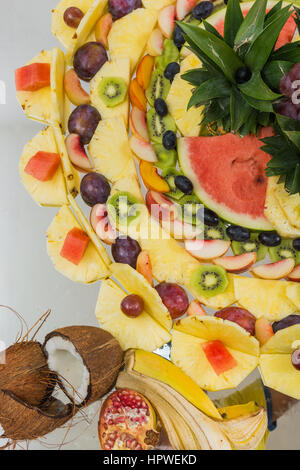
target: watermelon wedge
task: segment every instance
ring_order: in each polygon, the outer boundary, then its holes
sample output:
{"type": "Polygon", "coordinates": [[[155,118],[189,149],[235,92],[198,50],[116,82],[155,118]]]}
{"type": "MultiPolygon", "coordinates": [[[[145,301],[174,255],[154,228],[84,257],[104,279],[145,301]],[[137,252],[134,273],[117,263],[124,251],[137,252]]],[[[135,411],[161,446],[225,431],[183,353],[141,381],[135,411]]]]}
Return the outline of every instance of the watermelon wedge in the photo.
{"type": "Polygon", "coordinates": [[[55,153],[39,151],[29,160],[24,170],[28,174],[41,181],[48,181],[52,179],[59,166],[60,162],[60,155],[55,153]]]}
{"type": "Polygon", "coordinates": [[[261,150],[262,142],[258,139],[271,135],[273,131],[269,127],[262,130],[259,137],[249,135],[242,138],[231,133],[219,136],[209,137],[187,137],[178,139],[178,152],[180,165],[184,174],[193,182],[195,192],[205,206],[216,212],[220,217],[232,223],[256,230],[272,230],[272,226],[266,218],[264,212],[267,184],[267,178],[264,172],[270,156],[261,150]]]}
{"type": "Polygon", "coordinates": [[[16,91],[27,91],[32,92],[37,91],[43,88],[50,86],[50,70],[51,68],[49,63],[33,63],[20,68],[15,71],[15,75],[16,91]]]}
{"type": "Polygon", "coordinates": [[[207,359],[210,363],[214,370],[217,375],[220,375],[238,365],[236,361],[229,351],[220,340],[214,340],[205,342],[201,345],[207,359]]]}
{"type": "Polygon", "coordinates": [[[66,237],[62,248],[60,254],[61,256],[69,261],[77,266],[79,264],[83,257],[90,240],[87,234],[82,230],[76,227],[75,227],[70,231],[69,231],[66,237]]]}

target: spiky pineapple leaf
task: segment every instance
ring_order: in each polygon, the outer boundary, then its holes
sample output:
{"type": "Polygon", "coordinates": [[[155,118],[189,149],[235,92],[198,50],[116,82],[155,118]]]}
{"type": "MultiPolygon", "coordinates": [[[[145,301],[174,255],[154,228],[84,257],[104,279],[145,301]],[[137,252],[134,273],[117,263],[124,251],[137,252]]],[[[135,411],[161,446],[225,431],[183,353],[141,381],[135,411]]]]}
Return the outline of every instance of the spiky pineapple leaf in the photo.
{"type": "Polygon", "coordinates": [[[202,68],[198,68],[188,71],[181,75],[181,78],[187,81],[192,85],[197,86],[201,85],[204,82],[214,77],[213,76],[213,75],[208,71],[202,68]]]}
{"type": "Polygon", "coordinates": [[[239,30],[244,19],[240,5],[240,0],[229,0],[227,7],[225,16],[224,29],[224,40],[232,47],[234,46],[234,42],[238,31],[239,30]]]}
{"type": "Polygon", "coordinates": [[[253,98],[258,99],[269,101],[273,101],[281,97],[282,95],[275,93],[269,88],[261,77],[261,73],[258,71],[253,73],[251,79],[247,82],[238,86],[239,89],[245,94],[253,98]]]}
{"type": "Polygon", "coordinates": [[[283,0],[281,0],[275,4],[269,11],[266,15],[265,20],[265,21],[269,21],[267,20],[275,13],[280,10],[281,10],[283,2],[281,1],[283,0]]]}
{"type": "Polygon", "coordinates": [[[296,42],[286,44],[282,46],[273,52],[270,58],[271,61],[276,60],[283,60],[290,61],[294,63],[296,63],[300,61],[300,41],[294,41],[296,42]]]}
{"type": "Polygon", "coordinates": [[[233,86],[231,90],[230,104],[231,128],[233,132],[238,132],[242,126],[244,122],[246,122],[249,117],[251,113],[251,107],[244,99],[241,93],[233,86]]]}
{"type": "Polygon", "coordinates": [[[267,113],[272,113],[273,111],[272,101],[267,101],[261,100],[251,97],[246,94],[242,93],[242,95],[245,101],[251,106],[255,109],[259,111],[267,113]]]}
{"type": "Polygon", "coordinates": [[[224,41],[224,39],[221,35],[213,25],[209,23],[204,20],[203,19],[202,23],[207,31],[213,34],[218,38],[223,41],[224,41]]]}
{"type": "Polygon", "coordinates": [[[242,45],[246,52],[248,46],[251,44],[262,31],[264,25],[267,0],[261,0],[255,2],[249,11],[239,29],[237,32],[234,43],[235,45],[235,49],[239,49],[242,45]]]}
{"type": "Polygon", "coordinates": [[[294,63],[289,61],[278,60],[274,60],[266,64],[263,70],[263,74],[264,80],[273,90],[279,91],[279,84],[282,77],[293,67],[294,63]]]}
{"type": "Polygon", "coordinates": [[[195,91],[192,96],[188,104],[188,110],[196,104],[201,105],[206,103],[206,102],[216,98],[222,98],[230,95],[231,87],[227,80],[222,77],[218,77],[208,80],[200,85],[195,91]]]}

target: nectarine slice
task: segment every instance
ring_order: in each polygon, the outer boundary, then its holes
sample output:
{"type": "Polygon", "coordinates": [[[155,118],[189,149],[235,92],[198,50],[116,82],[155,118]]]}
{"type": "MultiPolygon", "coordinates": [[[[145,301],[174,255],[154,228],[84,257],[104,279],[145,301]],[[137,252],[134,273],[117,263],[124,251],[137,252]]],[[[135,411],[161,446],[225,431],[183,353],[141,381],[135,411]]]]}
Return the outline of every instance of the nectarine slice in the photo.
{"type": "Polygon", "coordinates": [[[175,204],[171,202],[168,198],[164,197],[161,193],[151,190],[149,190],[146,195],[145,201],[148,209],[152,217],[157,218],[155,219],[162,220],[170,221],[177,219],[178,215],[178,212],[175,204]]]}
{"type": "Polygon", "coordinates": [[[94,205],[91,211],[90,216],[90,222],[93,229],[101,241],[109,245],[113,244],[117,237],[116,232],[110,223],[108,216],[107,209],[105,204],[99,204],[94,205]]]}
{"type": "Polygon", "coordinates": [[[138,107],[134,106],[132,109],[130,116],[130,125],[132,133],[137,137],[137,138],[142,139],[148,142],[150,141],[150,138],[148,130],[146,118],[146,114],[145,112],[140,110],[138,107]]]}
{"type": "Polygon", "coordinates": [[[275,280],[285,277],[293,271],[295,264],[294,258],[287,258],[273,263],[261,265],[254,268],[251,271],[254,276],[264,279],[275,280]]]}
{"type": "Polygon", "coordinates": [[[291,281],[298,282],[300,282],[300,265],[298,265],[287,275],[287,279],[291,281]]]}
{"type": "Polygon", "coordinates": [[[137,68],[136,75],[137,81],[144,91],[148,88],[151,78],[152,73],[154,66],[154,58],[148,54],[147,53],[142,59],[137,68]]]}
{"type": "Polygon", "coordinates": [[[138,108],[142,111],[146,112],[147,108],[147,102],[146,97],[144,91],[137,81],[137,78],[136,78],[130,82],[129,93],[130,99],[132,106],[136,106],[138,108]]]}
{"type": "Polygon", "coordinates": [[[255,336],[258,340],[261,346],[265,344],[274,334],[272,327],[272,326],[268,320],[263,317],[260,318],[255,321],[255,336]]]}
{"type": "Polygon", "coordinates": [[[227,256],[218,258],[213,260],[214,264],[221,266],[229,272],[236,273],[240,273],[244,272],[250,268],[256,261],[257,256],[256,252],[250,252],[248,253],[244,253],[240,255],[232,256],[227,256]]]}
{"type": "Polygon", "coordinates": [[[142,274],[152,287],[153,287],[154,283],[153,282],[152,267],[150,257],[148,252],[144,250],[143,249],[138,256],[137,261],[137,266],[136,268],[139,273],[142,274]]]}
{"type": "Polygon", "coordinates": [[[192,316],[196,315],[201,316],[205,316],[206,314],[206,312],[199,301],[197,300],[193,300],[190,304],[188,309],[187,312],[187,316],[192,316]]]}
{"type": "Polygon", "coordinates": [[[185,241],[185,249],[193,256],[198,259],[205,260],[213,259],[223,255],[227,252],[230,246],[230,241],[220,240],[206,240],[199,239],[195,240],[189,240],[185,241]]]}
{"type": "Polygon", "coordinates": [[[149,38],[147,45],[147,52],[152,56],[159,56],[163,54],[164,38],[162,32],[158,28],[154,30],[153,30],[149,38]]]}
{"type": "Polygon", "coordinates": [[[90,161],[80,140],[80,136],[77,134],[69,134],[65,140],[66,147],[70,161],[79,171],[89,171],[94,168],[90,161]]]}
{"type": "Polygon", "coordinates": [[[158,174],[157,169],[153,164],[147,161],[141,160],[139,167],[141,176],[146,187],[154,190],[158,192],[165,193],[169,192],[170,190],[168,183],[158,174]]]}
{"type": "Polygon", "coordinates": [[[178,20],[183,20],[186,15],[195,7],[198,2],[198,0],[177,0],[176,5],[176,16],[178,20]]]}
{"type": "Polygon", "coordinates": [[[158,19],[158,23],[159,27],[163,34],[166,38],[171,38],[175,27],[175,23],[176,9],[175,5],[169,5],[164,8],[159,12],[158,19]]]}
{"type": "Polygon", "coordinates": [[[133,135],[129,140],[131,149],[135,154],[137,157],[148,162],[152,162],[153,163],[157,161],[157,157],[155,152],[150,142],[146,142],[146,141],[142,139],[138,139],[137,137],[133,135]]]}
{"type": "Polygon", "coordinates": [[[84,104],[90,104],[90,97],[88,93],[82,88],[80,81],[74,69],[69,69],[66,73],[64,77],[64,88],[67,95],[70,101],[76,106],[84,104]]]}
{"type": "Polygon", "coordinates": [[[97,23],[95,27],[95,35],[96,41],[101,43],[105,48],[108,48],[108,35],[111,29],[113,22],[112,14],[108,13],[101,17],[100,19],[97,23]]]}

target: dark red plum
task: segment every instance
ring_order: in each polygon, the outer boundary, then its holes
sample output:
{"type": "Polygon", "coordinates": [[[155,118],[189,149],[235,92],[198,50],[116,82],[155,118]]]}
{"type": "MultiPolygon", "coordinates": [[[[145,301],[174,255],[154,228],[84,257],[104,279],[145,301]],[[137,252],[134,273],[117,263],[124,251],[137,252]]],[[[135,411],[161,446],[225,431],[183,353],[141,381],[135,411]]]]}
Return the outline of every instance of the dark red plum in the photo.
{"type": "Polygon", "coordinates": [[[84,176],[81,182],[80,189],[81,195],[83,199],[86,204],[92,207],[98,203],[102,204],[106,203],[111,191],[110,185],[107,180],[103,175],[94,172],[90,172],[84,176]]]}
{"type": "Polygon", "coordinates": [[[141,247],[137,241],[129,237],[118,237],[112,247],[112,255],[115,261],[119,263],[127,264],[136,269],[137,260],[138,256],[141,251],[141,247]]]}
{"type": "Polygon", "coordinates": [[[161,298],[163,303],[167,308],[172,318],[172,319],[176,319],[180,317],[187,311],[189,304],[188,296],[183,288],[175,283],[163,282],[155,287],[161,298]]]}
{"type": "Polygon", "coordinates": [[[234,322],[238,324],[252,335],[256,334],[255,333],[255,325],[256,319],[250,312],[245,309],[240,308],[236,307],[229,307],[221,310],[215,313],[214,316],[220,318],[234,322]]]}
{"type": "Polygon", "coordinates": [[[297,324],[300,324],[300,315],[292,314],[279,321],[275,322],[272,324],[273,332],[275,333],[280,330],[297,324]]]}
{"type": "Polygon", "coordinates": [[[92,106],[88,105],[81,105],[74,109],[69,118],[68,124],[69,134],[77,134],[80,136],[80,140],[83,145],[88,144],[92,138],[100,120],[102,119],[97,109],[92,106]]]}
{"type": "Polygon", "coordinates": [[[141,0],[109,0],[109,5],[108,7],[110,12],[114,19],[118,19],[128,14],[134,10],[141,7],[141,0]]]}
{"type": "Polygon", "coordinates": [[[76,53],[74,57],[73,66],[79,78],[85,81],[90,81],[97,73],[108,59],[106,51],[104,47],[101,43],[97,42],[88,42],[79,48],[76,53]]]}

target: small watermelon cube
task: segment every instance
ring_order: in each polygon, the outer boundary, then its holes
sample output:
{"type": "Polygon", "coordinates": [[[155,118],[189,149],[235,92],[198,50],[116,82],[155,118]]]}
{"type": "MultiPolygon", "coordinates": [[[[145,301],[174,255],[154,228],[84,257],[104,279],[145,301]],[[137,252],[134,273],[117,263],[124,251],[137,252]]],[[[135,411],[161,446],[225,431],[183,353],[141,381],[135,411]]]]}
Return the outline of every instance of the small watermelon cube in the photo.
{"type": "Polygon", "coordinates": [[[217,375],[219,375],[237,366],[237,362],[224,345],[221,341],[218,340],[208,341],[209,342],[202,343],[202,347],[207,358],[217,375]]]}
{"type": "Polygon", "coordinates": [[[78,228],[74,227],[71,231],[69,231],[66,237],[62,248],[60,254],[61,256],[76,265],[79,264],[83,257],[87,247],[90,240],[88,236],[85,232],[78,228]]]}
{"type": "Polygon", "coordinates": [[[52,179],[59,166],[60,162],[60,156],[59,154],[41,151],[39,151],[29,160],[24,170],[28,174],[41,181],[47,181],[52,179]]]}
{"type": "Polygon", "coordinates": [[[17,69],[15,72],[15,82],[17,91],[26,91],[33,92],[41,89],[45,87],[50,86],[50,63],[34,63],[17,69]]]}

